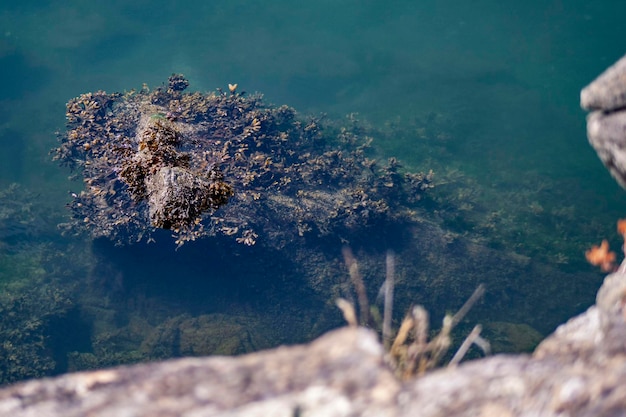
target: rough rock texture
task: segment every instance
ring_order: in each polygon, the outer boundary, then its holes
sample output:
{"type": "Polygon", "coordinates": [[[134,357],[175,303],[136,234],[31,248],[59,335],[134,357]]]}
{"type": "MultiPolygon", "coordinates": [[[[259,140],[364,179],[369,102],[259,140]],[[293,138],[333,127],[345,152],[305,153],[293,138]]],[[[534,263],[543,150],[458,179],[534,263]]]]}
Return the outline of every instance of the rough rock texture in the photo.
{"type": "Polygon", "coordinates": [[[90,372],[65,375],[57,378],[30,381],[0,390],[0,415],[23,416],[247,416],[461,416],[618,416],[626,411],[626,294],[626,275],[622,269],[608,276],[598,294],[596,306],[560,327],[538,347],[533,356],[496,356],[437,371],[418,379],[403,383],[396,379],[385,364],[384,351],[373,331],[362,328],[345,328],[331,332],[308,345],[280,348],[239,357],[190,358],[90,372]]]}
{"type": "Polygon", "coordinates": [[[626,55],[603,73],[589,85],[581,91],[581,107],[587,110],[593,110],[587,118],[587,132],[589,141],[606,167],[622,187],[626,189],[626,70],[626,55]]]}
{"type": "Polygon", "coordinates": [[[584,109],[591,110],[595,110],[612,111],[626,107],[626,90],[623,85],[626,85],[626,56],[624,56],[600,75],[595,81],[581,91],[581,105],[584,109]]]}
{"type": "Polygon", "coordinates": [[[4,390],[0,396],[0,415],[67,416],[101,415],[184,416],[231,415],[259,415],[292,416],[299,409],[306,415],[315,410],[320,415],[344,415],[351,410],[369,411],[373,415],[392,415],[388,405],[393,404],[400,390],[400,384],[382,363],[382,349],[374,334],[367,330],[360,328],[341,330],[327,335],[307,346],[288,347],[235,358],[224,357],[183,359],[154,364],[68,375],[52,380],[33,381],[4,390]]]}
{"type": "Polygon", "coordinates": [[[589,140],[604,164],[613,176],[623,188],[626,188],[626,142],[623,135],[626,131],[626,112],[619,112],[605,113],[601,111],[596,111],[587,116],[587,132],[589,140]]]}

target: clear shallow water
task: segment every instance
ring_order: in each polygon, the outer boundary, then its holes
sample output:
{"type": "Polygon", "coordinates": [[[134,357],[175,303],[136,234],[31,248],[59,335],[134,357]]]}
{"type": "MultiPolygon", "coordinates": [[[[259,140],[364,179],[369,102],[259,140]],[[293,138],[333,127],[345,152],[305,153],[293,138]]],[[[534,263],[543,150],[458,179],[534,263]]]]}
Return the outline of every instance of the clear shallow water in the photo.
{"type": "MultiPolygon", "coordinates": [[[[626,9],[624,1],[532,1],[515,4],[484,0],[479,2],[399,1],[391,5],[373,1],[319,2],[300,4],[289,2],[188,2],[183,6],[160,1],[109,2],[104,6],[85,3],[69,4],[30,1],[0,8],[1,35],[0,42],[0,187],[16,182],[33,192],[34,203],[55,211],[66,202],[68,189],[77,187],[66,181],[67,173],[49,160],[48,150],[56,145],[54,132],[63,129],[66,100],[91,90],[122,91],[162,83],[172,72],[184,72],[194,89],[205,91],[236,82],[243,90],[263,92],[268,102],[291,105],[302,113],[326,113],[335,118],[354,112],[375,127],[395,126],[398,132],[373,143],[383,156],[398,156],[406,165],[421,169],[433,168],[441,181],[440,199],[452,198],[470,183],[471,195],[464,198],[463,222],[450,226],[470,237],[478,234],[485,238],[484,219],[492,212],[500,213],[496,243],[524,255],[537,256],[555,268],[573,270],[585,267],[582,261],[585,246],[614,236],[614,221],[624,213],[626,194],[612,180],[586,142],[584,115],[577,104],[580,89],[624,53],[625,28],[621,21],[626,9]],[[445,120],[436,127],[446,134],[442,141],[421,141],[415,126],[430,112],[445,120]]],[[[593,301],[593,294],[581,294],[576,308],[580,310],[593,301]]],[[[29,236],[36,243],[38,234],[29,236]]]]}
{"type": "MultiPolygon", "coordinates": [[[[421,2],[396,2],[392,6],[369,2],[321,2],[295,6],[287,2],[231,2],[227,4],[191,3],[181,6],[156,2],[111,3],[104,7],[84,4],[66,5],[31,2],[5,10],[0,17],[3,23],[2,54],[2,145],[3,182],[41,183],[42,168],[54,185],[64,176],[48,162],[45,153],[54,143],[53,132],[63,127],[63,103],[80,93],[100,89],[116,91],[161,83],[172,72],[184,72],[196,89],[206,91],[233,81],[248,91],[262,91],[270,102],[288,104],[305,113],[322,112],[338,115],[355,112],[374,122],[409,119],[429,111],[445,113],[455,122],[453,158],[469,172],[484,179],[534,170],[554,178],[575,177],[602,181],[600,190],[611,190],[612,184],[585,143],[584,120],[578,106],[578,90],[623,53],[619,20],[625,6],[620,2],[529,2],[513,5],[484,1],[478,3],[425,1],[421,2]]],[[[421,162],[421,155],[413,153],[410,141],[376,144],[391,154],[401,154],[407,163],[421,162]]]]}

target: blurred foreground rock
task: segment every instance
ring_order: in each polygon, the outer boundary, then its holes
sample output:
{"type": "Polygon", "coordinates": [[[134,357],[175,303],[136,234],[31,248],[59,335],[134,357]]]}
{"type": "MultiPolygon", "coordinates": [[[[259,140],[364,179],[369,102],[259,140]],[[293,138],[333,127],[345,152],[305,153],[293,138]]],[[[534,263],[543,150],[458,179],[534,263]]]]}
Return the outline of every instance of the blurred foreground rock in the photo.
{"type": "Polygon", "coordinates": [[[622,187],[626,189],[626,56],[624,56],[581,91],[581,107],[592,111],[587,118],[587,130],[589,141],[606,167],[622,187]]]}
{"type": "Polygon", "coordinates": [[[418,379],[403,383],[396,379],[385,364],[383,349],[374,333],[364,328],[345,328],[331,332],[308,345],[280,348],[238,357],[191,358],[66,375],[52,379],[36,380],[8,387],[0,391],[0,415],[21,416],[256,416],[447,416],[617,416],[626,412],[626,310],[626,274],[621,271],[608,276],[598,294],[596,306],[560,327],[538,347],[533,356],[496,356],[437,371],[418,379]]]}

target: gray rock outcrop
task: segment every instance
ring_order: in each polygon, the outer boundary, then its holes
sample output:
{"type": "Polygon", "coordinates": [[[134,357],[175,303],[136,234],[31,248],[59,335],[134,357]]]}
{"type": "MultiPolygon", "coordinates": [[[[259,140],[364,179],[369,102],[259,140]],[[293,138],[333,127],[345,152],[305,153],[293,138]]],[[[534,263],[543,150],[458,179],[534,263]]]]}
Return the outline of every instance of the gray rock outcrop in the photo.
{"type": "Polygon", "coordinates": [[[581,108],[592,111],[587,118],[587,132],[589,141],[606,167],[621,186],[626,189],[626,55],[610,67],[595,80],[581,91],[581,108]]]}

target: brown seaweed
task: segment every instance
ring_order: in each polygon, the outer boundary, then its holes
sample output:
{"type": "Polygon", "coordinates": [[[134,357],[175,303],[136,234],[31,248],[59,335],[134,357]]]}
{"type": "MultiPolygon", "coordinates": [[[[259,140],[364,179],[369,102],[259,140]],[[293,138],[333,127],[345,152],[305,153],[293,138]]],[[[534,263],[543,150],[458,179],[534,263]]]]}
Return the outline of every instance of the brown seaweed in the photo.
{"type": "Polygon", "coordinates": [[[432,173],[405,173],[395,158],[382,165],[371,156],[368,138],[349,128],[323,124],[320,118],[302,118],[290,107],[265,105],[261,96],[239,93],[236,85],[229,85],[229,93],[218,89],[215,93],[184,92],[188,84],[182,75],[173,74],[165,86],[120,94],[88,93],[71,100],[67,106],[68,130],[60,136],[61,145],[53,151],[55,159],[79,172],[85,184],[84,190],[74,194],[70,206],[74,220],[65,226],[69,229],[88,232],[92,237],[106,237],[120,244],[149,240],[156,229],[171,229],[178,245],[203,237],[219,235],[232,236],[239,243],[252,246],[259,238],[274,247],[281,247],[295,238],[332,236],[339,241],[374,225],[397,224],[408,220],[411,208],[432,185],[432,173]]]}

